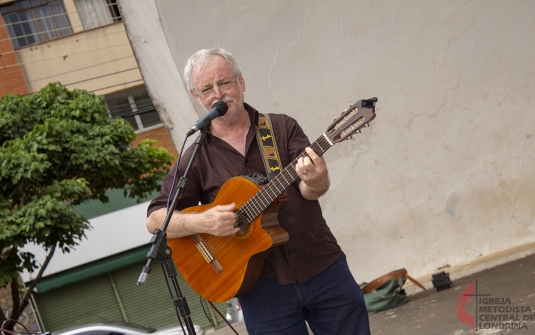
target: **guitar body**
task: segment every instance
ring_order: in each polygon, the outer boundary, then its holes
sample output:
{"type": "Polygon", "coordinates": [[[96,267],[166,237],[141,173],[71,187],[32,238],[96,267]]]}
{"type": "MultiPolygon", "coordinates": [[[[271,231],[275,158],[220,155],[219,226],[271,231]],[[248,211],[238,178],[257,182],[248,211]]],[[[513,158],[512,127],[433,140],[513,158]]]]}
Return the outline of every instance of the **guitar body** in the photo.
{"type": "MultiPolygon", "coordinates": [[[[213,302],[223,302],[248,292],[254,287],[262,269],[265,253],[270,248],[284,244],[289,238],[288,234],[279,224],[277,220],[277,212],[287,198],[279,197],[261,214],[237,234],[229,236],[215,236],[208,234],[200,234],[174,239],[168,239],[168,244],[173,252],[172,257],[179,271],[192,288],[202,297],[213,302]],[[203,255],[197,246],[200,238],[223,270],[219,272],[213,266],[203,255]]],[[[210,204],[185,209],[181,212],[198,213],[203,212],[217,205],[226,205],[234,202],[238,209],[260,190],[261,186],[251,179],[246,177],[233,177],[223,184],[214,201],[210,204]]]]}

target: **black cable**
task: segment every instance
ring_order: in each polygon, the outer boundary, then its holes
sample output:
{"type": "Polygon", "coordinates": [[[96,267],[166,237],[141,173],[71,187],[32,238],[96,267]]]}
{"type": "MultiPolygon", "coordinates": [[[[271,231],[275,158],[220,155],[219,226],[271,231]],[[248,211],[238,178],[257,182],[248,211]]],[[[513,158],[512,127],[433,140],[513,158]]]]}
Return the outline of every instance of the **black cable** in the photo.
{"type": "Polygon", "coordinates": [[[73,52],[66,55],[54,56],[54,57],[39,59],[24,62],[11,65],[8,65],[2,66],[3,69],[27,64],[39,62],[43,62],[48,60],[52,60],[60,58],[65,58],[66,56],[70,56],[84,54],[94,51],[98,51],[102,50],[124,46],[131,46],[130,42],[126,43],[118,44],[116,44],[108,46],[101,48],[94,49],[82,51],[83,52],[73,52]]]}
{"type": "Polygon", "coordinates": [[[75,82],[64,84],[62,85],[64,86],[68,86],[78,84],[89,81],[103,78],[108,76],[115,75],[117,74],[135,70],[139,70],[138,66],[134,68],[131,68],[115,72],[111,73],[108,73],[104,75],[93,77],[82,80],[75,82]]]}
{"type": "Polygon", "coordinates": [[[179,153],[179,157],[175,167],[175,171],[174,173],[173,180],[168,197],[167,203],[167,207],[169,211],[169,208],[171,200],[171,194],[173,193],[173,189],[175,185],[175,182],[177,177],[179,164],[181,160],[183,151],[187,141],[188,137],[187,136],[184,140],[183,144],[179,153]]]}
{"type": "Polygon", "coordinates": [[[32,83],[38,81],[56,77],[59,76],[69,74],[71,73],[80,71],[95,67],[125,59],[134,57],[134,55],[130,55],[123,57],[119,58],[110,60],[105,62],[95,64],[81,68],[77,68],[77,69],[65,72],[59,73],[56,74],[51,76],[39,78],[29,81],[28,82],[28,83],[32,83]]]}
{"type": "MultiPolygon", "coordinates": [[[[130,82],[125,82],[109,86],[92,90],[87,90],[92,93],[106,89],[107,89],[119,86],[123,86],[125,85],[134,83],[139,82],[144,82],[143,79],[137,79],[139,80],[128,81],[130,82]]],[[[35,91],[34,93],[36,93],[35,91]]]]}
{"type": "Polygon", "coordinates": [[[26,333],[18,332],[14,332],[12,333],[25,334],[35,334],[31,332],[24,326],[24,325],[17,320],[13,319],[7,319],[6,318],[0,327],[1,329],[2,327],[3,331],[7,331],[3,329],[6,322],[11,321],[15,322],[21,325],[26,331],[26,333]]]}
{"type": "MultiPolygon", "coordinates": [[[[160,264],[165,278],[165,282],[168,289],[168,291],[174,303],[174,296],[169,283],[169,280],[166,274],[167,274],[167,270],[166,272],[164,264],[165,261],[164,260],[160,260],[160,264]]],[[[183,334],[187,334],[187,333],[184,328],[184,326],[177,307],[175,305],[175,313],[182,329],[183,333],[183,334]]]]}
{"type": "Polygon", "coordinates": [[[213,320],[210,318],[206,310],[203,302],[203,299],[200,295],[199,297],[201,306],[206,317],[211,324],[214,324],[213,320]]]}

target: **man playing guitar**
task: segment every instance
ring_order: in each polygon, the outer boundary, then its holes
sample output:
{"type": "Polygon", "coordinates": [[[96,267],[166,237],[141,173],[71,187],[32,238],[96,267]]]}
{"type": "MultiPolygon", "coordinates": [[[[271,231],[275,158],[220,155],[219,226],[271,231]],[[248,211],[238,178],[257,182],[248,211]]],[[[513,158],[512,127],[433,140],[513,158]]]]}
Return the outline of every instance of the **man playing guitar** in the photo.
{"type": "MultiPolygon", "coordinates": [[[[329,189],[328,170],[324,159],[313,150],[307,137],[294,119],[284,114],[269,114],[281,166],[289,166],[296,179],[285,191],[287,198],[276,216],[278,223],[287,234],[282,242],[262,253],[262,261],[258,271],[259,275],[246,290],[239,290],[237,294],[242,307],[248,334],[308,334],[306,322],[315,334],[370,334],[368,316],[361,291],[349,270],[345,256],[324,220],[318,199],[329,189]]],[[[245,81],[234,57],[221,48],[200,50],[191,57],[186,64],[184,76],[189,91],[199,104],[208,111],[215,101],[224,101],[228,107],[226,114],[213,120],[204,143],[192,165],[189,176],[167,230],[167,238],[192,241],[191,236],[205,236],[227,238],[235,240],[241,238],[237,210],[241,205],[234,201],[223,202],[196,213],[182,210],[202,204],[212,204],[222,189],[222,185],[232,177],[256,174],[267,175],[255,128],[259,121],[259,112],[244,101],[245,81]]],[[[148,210],[147,229],[151,232],[160,226],[166,216],[168,197],[177,190],[171,190],[174,176],[182,176],[193,152],[193,146],[184,152],[180,166],[173,168],[164,181],[160,195],[151,202],[148,210]]],[[[197,292],[210,285],[201,278],[196,280],[197,292]]],[[[235,281],[229,280],[209,290],[224,290],[235,281]]],[[[222,274],[230,271],[230,265],[222,264],[222,274]]],[[[233,191],[238,198],[243,188],[237,187],[233,191]]],[[[216,256],[219,249],[215,246],[210,248],[216,256]]]]}

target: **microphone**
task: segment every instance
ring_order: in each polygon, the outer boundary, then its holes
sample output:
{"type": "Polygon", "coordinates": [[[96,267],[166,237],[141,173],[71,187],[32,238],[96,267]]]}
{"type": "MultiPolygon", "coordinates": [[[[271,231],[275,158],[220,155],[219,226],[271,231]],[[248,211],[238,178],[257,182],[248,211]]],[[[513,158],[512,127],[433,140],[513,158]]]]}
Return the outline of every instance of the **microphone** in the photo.
{"type": "Polygon", "coordinates": [[[214,119],[220,116],[225,115],[228,109],[228,105],[223,101],[218,101],[213,104],[211,108],[206,115],[199,119],[192,128],[188,131],[186,136],[189,136],[199,130],[202,130],[209,126],[214,119]]]}

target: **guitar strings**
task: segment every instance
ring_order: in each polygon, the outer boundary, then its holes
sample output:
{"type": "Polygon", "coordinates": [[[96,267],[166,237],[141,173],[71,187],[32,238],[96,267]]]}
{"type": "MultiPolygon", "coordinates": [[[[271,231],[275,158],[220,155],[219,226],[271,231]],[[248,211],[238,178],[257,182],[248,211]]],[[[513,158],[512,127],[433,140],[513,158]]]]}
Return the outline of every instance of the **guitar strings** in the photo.
{"type": "MultiPolygon", "coordinates": [[[[305,151],[296,158],[273,179],[256,193],[237,210],[237,227],[241,227],[246,233],[250,228],[250,226],[266,208],[292,184],[297,180],[298,176],[295,170],[296,165],[299,158],[308,156],[305,151]],[[282,190],[278,188],[281,186],[282,190]]],[[[209,251],[214,255],[224,248],[235,236],[218,236],[210,235],[204,242],[209,251]]],[[[321,157],[331,145],[324,136],[321,136],[309,146],[321,157]],[[325,150],[322,145],[327,145],[325,150]]]]}
{"type": "MultiPolygon", "coordinates": [[[[254,222],[255,219],[281,194],[298,178],[295,168],[298,158],[307,156],[305,152],[304,152],[291,163],[275,178],[246,202],[238,211],[238,226],[244,224],[246,229],[245,230],[249,229],[248,225],[254,222]],[[258,208],[258,200],[262,203],[263,207],[258,208]],[[282,185],[282,180],[283,178],[287,186],[282,185]],[[266,198],[264,193],[268,193],[270,197],[266,198]],[[282,192],[277,186],[282,186],[282,192]],[[290,181],[287,180],[286,176],[290,177],[290,181]],[[264,196],[264,202],[260,197],[264,196]],[[254,207],[255,211],[251,211],[254,207]]],[[[216,253],[228,243],[232,240],[232,236],[216,238],[216,241],[208,242],[213,253],[216,253]],[[214,243],[219,241],[222,243],[214,243]]],[[[321,137],[311,145],[312,149],[321,155],[326,151],[318,144],[327,144],[325,138],[321,137]]],[[[213,240],[212,235],[208,240],[213,240]]]]}

